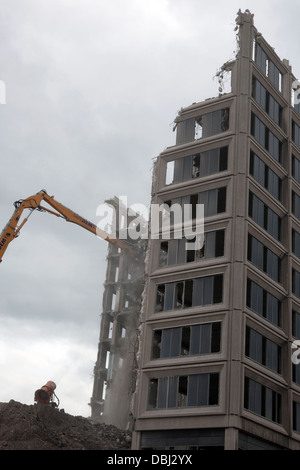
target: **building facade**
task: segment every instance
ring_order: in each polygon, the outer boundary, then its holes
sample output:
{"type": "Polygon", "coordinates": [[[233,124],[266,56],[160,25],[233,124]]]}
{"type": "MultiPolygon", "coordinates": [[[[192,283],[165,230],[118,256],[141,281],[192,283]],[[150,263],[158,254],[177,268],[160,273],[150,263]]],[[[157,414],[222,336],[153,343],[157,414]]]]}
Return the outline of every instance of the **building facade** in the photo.
{"type": "Polygon", "coordinates": [[[293,342],[300,337],[300,107],[293,99],[292,89],[295,79],[288,61],[281,60],[255,27],[252,13],[238,11],[236,23],[238,50],[235,60],[224,65],[218,74],[221,88],[224,77],[231,76],[231,91],[182,109],[176,119],[176,145],[166,149],[157,158],[154,170],[152,204],[163,204],[166,212],[169,207],[173,234],[169,240],[150,237],[146,261],[146,278],[140,322],[140,345],[138,355],[138,376],[133,408],[134,418],[133,449],[300,449],[300,366],[292,361],[293,342]],[[200,246],[190,247],[194,241],[174,237],[181,225],[172,216],[172,204],[191,207],[190,217],[195,222],[197,204],[204,204],[204,221],[205,233],[200,246]]]}

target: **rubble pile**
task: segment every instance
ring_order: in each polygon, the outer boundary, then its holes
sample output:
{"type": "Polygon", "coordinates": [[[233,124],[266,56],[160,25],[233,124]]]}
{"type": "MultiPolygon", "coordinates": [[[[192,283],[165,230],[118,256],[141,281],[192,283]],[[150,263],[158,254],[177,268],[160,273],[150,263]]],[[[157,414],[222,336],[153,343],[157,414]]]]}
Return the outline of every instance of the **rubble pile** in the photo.
{"type": "Polygon", "coordinates": [[[131,445],[131,433],[119,429],[114,426],[101,423],[96,423],[89,419],[79,416],[73,416],[58,410],[50,406],[37,404],[31,405],[26,405],[12,400],[7,403],[0,403],[0,450],[129,450],[131,445]]]}

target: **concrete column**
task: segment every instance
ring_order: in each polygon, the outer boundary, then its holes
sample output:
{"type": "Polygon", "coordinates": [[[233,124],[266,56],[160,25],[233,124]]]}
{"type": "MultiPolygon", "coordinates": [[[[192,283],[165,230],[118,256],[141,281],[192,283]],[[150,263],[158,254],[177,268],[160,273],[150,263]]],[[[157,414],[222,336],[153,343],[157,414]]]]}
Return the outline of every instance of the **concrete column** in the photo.
{"type": "Polygon", "coordinates": [[[224,450],[238,450],[238,441],[239,433],[238,429],[234,428],[228,428],[226,429],[225,430],[225,435],[224,450]]]}

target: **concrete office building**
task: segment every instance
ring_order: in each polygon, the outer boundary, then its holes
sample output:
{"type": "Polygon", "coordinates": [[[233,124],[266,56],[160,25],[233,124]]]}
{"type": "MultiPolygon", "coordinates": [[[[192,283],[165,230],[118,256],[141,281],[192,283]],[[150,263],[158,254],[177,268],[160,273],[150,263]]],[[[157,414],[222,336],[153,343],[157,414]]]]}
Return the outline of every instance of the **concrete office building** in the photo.
{"type": "Polygon", "coordinates": [[[238,11],[236,28],[238,49],[235,60],[224,65],[218,74],[221,88],[223,79],[231,75],[231,91],[181,109],[176,119],[176,145],[166,149],[158,157],[154,168],[152,204],[192,204],[193,214],[197,204],[205,204],[205,241],[194,250],[186,250],[186,240],[176,239],[165,240],[149,239],[146,263],[146,278],[140,322],[139,370],[133,408],[134,418],[133,449],[300,449],[300,367],[292,363],[292,342],[300,336],[300,107],[292,101],[292,87],[295,80],[289,62],[281,59],[254,26],[252,13],[238,11]]]}

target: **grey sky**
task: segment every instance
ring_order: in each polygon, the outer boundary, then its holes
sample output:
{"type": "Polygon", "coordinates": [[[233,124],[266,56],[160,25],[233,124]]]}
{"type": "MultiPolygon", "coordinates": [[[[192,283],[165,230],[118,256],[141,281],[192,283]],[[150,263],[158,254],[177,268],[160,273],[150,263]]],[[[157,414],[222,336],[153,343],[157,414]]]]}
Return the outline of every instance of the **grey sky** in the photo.
{"type": "MultiPolygon", "coordinates": [[[[149,205],[153,159],[166,147],[175,143],[172,123],[181,107],[218,94],[218,83],[213,78],[218,68],[236,54],[235,21],[237,10],[249,8],[254,15],[255,24],[280,57],[289,59],[295,75],[300,78],[299,37],[298,22],[300,7],[296,1],[224,1],[205,2],[200,0],[0,0],[0,79],[6,83],[6,105],[0,105],[1,152],[0,187],[0,231],[13,213],[13,202],[45,189],[59,201],[95,223],[97,207],[112,196],[127,195],[129,204],[138,203],[149,205]]],[[[23,229],[20,237],[9,246],[0,268],[0,401],[8,401],[12,398],[23,403],[32,403],[34,390],[48,380],[57,381],[57,393],[66,412],[89,416],[88,402],[92,393],[93,369],[97,354],[103,287],[105,277],[107,244],[80,228],[44,213],[34,213],[23,229]]]]}

